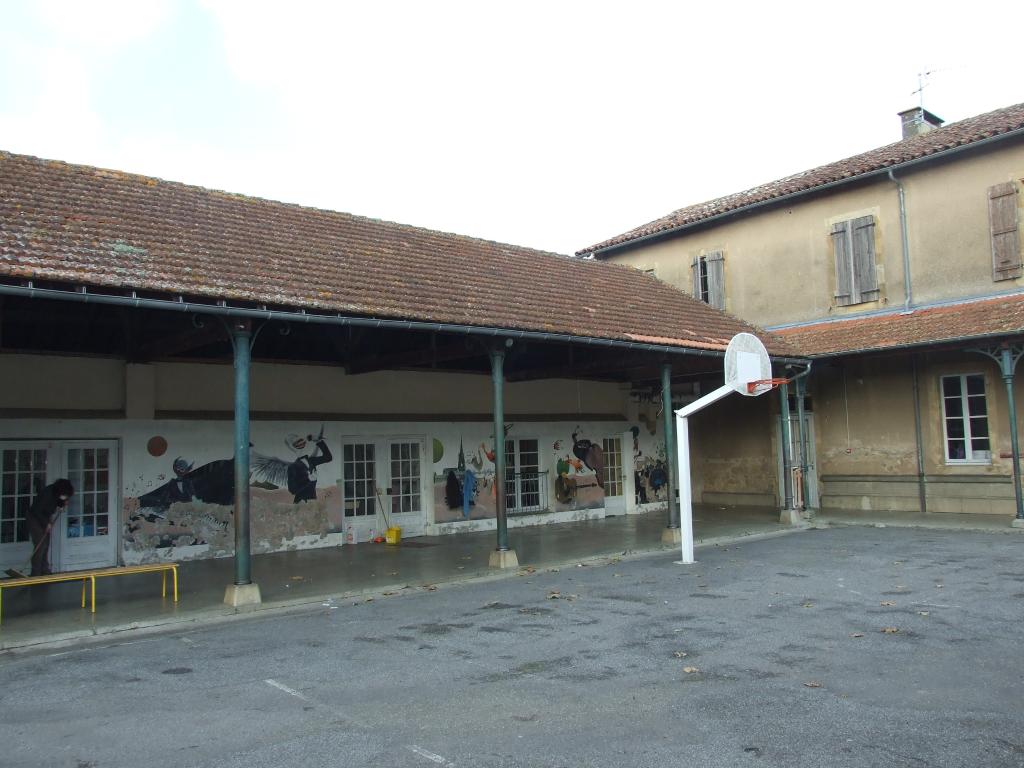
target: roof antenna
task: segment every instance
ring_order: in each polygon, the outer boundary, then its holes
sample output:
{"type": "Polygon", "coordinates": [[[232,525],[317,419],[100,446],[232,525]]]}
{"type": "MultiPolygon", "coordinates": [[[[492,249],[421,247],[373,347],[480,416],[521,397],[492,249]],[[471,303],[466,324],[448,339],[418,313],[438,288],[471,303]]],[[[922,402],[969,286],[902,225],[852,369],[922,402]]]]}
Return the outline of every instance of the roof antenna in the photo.
{"type": "Polygon", "coordinates": [[[918,88],[911,93],[911,95],[917,94],[919,97],[919,107],[924,110],[924,90],[928,85],[927,78],[939,70],[931,70],[917,73],[918,84],[918,88]]]}

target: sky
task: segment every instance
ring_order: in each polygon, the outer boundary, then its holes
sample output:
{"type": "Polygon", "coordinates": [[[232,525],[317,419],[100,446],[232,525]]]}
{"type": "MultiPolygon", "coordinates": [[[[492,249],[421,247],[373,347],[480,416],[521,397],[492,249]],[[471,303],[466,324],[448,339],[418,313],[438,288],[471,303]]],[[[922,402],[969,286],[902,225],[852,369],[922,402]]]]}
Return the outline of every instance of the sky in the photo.
{"type": "Polygon", "coordinates": [[[0,0],[0,150],[103,167],[569,254],[685,206],[744,189],[899,140],[899,111],[919,104],[919,74],[925,74],[924,107],[949,122],[1024,101],[1019,30],[1024,27],[1024,2],[955,4],[955,15],[934,3],[866,2],[574,2],[466,2],[158,0],[0,0]]]}

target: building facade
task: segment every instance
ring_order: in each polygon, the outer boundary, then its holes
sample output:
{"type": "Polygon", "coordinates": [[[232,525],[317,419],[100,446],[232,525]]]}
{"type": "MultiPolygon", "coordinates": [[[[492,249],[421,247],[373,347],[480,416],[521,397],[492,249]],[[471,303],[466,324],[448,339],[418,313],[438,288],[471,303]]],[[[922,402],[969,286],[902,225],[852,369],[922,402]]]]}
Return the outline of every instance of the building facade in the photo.
{"type": "MultiPolygon", "coordinates": [[[[1008,387],[1024,336],[1020,225],[1024,179],[1024,105],[1017,105],[943,127],[937,117],[919,108],[901,114],[904,136],[894,144],[733,195],[688,207],[579,253],[648,272],[733,315],[782,336],[815,362],[805,383],[806,437],[793,439],[794,467],[804,466],[806,506],[850,510],[917,510],[1014,515],[1019,508],[1014,480],[1014,405],[1022,392],[1015,378],[1008,387]]],[[[786,406],[776,399],[775,421],[786,406]]],[[[793,434],[799,433],[792,401],[793,434]]],[[[801,495],[799,475],[793,493],[801,495]]]]}

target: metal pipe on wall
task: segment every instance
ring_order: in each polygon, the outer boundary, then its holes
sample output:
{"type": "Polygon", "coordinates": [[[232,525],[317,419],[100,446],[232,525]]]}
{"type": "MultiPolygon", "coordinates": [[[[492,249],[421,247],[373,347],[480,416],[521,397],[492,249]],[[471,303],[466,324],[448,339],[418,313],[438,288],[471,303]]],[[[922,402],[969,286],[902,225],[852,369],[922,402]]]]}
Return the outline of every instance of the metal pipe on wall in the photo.
{"type": "Polygon", "coordinates": [[[680,478],[678,474],[676,463],[676,442],[674,432],[675,420],[672,407],[671,383],[672,367],[670,363],[664,363],[662,367],[662,397],[663,421],[666,443],[667,483],[668,505],[667,510],[668,516],[667,529],[678,529],[680,525],[680,518],[679,503],[676,497],[676,491],[679,486],[680,478]]]}
{"type": "Polygon", "coordinates": [[[896,178],[891,168],[887,175],[896,185],[898,192],[900,228],[901,232],[902,246],[905,296],[904,309],[909,311],[913,303],[912,298],[912,284],[910,267],[909,244],[908,229],[904,187],[901,181],[896,178]]]}
{"type": "Polygon", "coordinates": [[[927,513],[927,501],[922,424],[918,355],[914,354],[911,358],[913,402],[914,412],[917,462],[919,504],[921,513],[927,513]]]}

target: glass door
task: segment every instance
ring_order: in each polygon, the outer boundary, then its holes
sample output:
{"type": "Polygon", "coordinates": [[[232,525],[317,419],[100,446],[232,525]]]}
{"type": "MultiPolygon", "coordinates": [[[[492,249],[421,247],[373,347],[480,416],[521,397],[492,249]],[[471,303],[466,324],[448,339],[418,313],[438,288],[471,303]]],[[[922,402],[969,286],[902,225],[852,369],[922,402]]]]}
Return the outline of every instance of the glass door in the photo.
{"type": "Polygon", "coordinates": [[[55,538],[56,561],[62,571],[111,566],[116,564],[117,542],[116,489],[116,445],[111,442],[76,442],[61,444],[63,475],[71,482],[75,492],[55,527],[61,534],[55,538]]]}
{"type": "Polygon", "coordinates": [[[382,529],[379,514],[376,480],[376,445],[372,442],[344,442],[342,446],[342,483],[343,527],[346,543],[356,543],[368,541],[382,529]]]}
{"type": "Polygon", "coordinates": [[[605,463],[603,474],[605,501],[605,514],[609,516],[624,514],[626,509],[623,487],[622,444],[622,438],[619,436],[603,438],[602,445],[605,463]]]}
{"type": "Polygon", "coordinates": [[[48,483],[49,451],[46,443],[6,443],[0,450],[0,569],[11,568],[28,572],[32,546],[27,524],[27,514],[35,497],[48,483]]]}
{"type": "Polygon", "coordinates": [[[402,537],[422,535],[425,524],[425,518],[422,489],[423,483],[422,442],[418,440],[390,440],[388,444],[389,466],[388,508],[390,524],[402,527],[402,537]]]}

